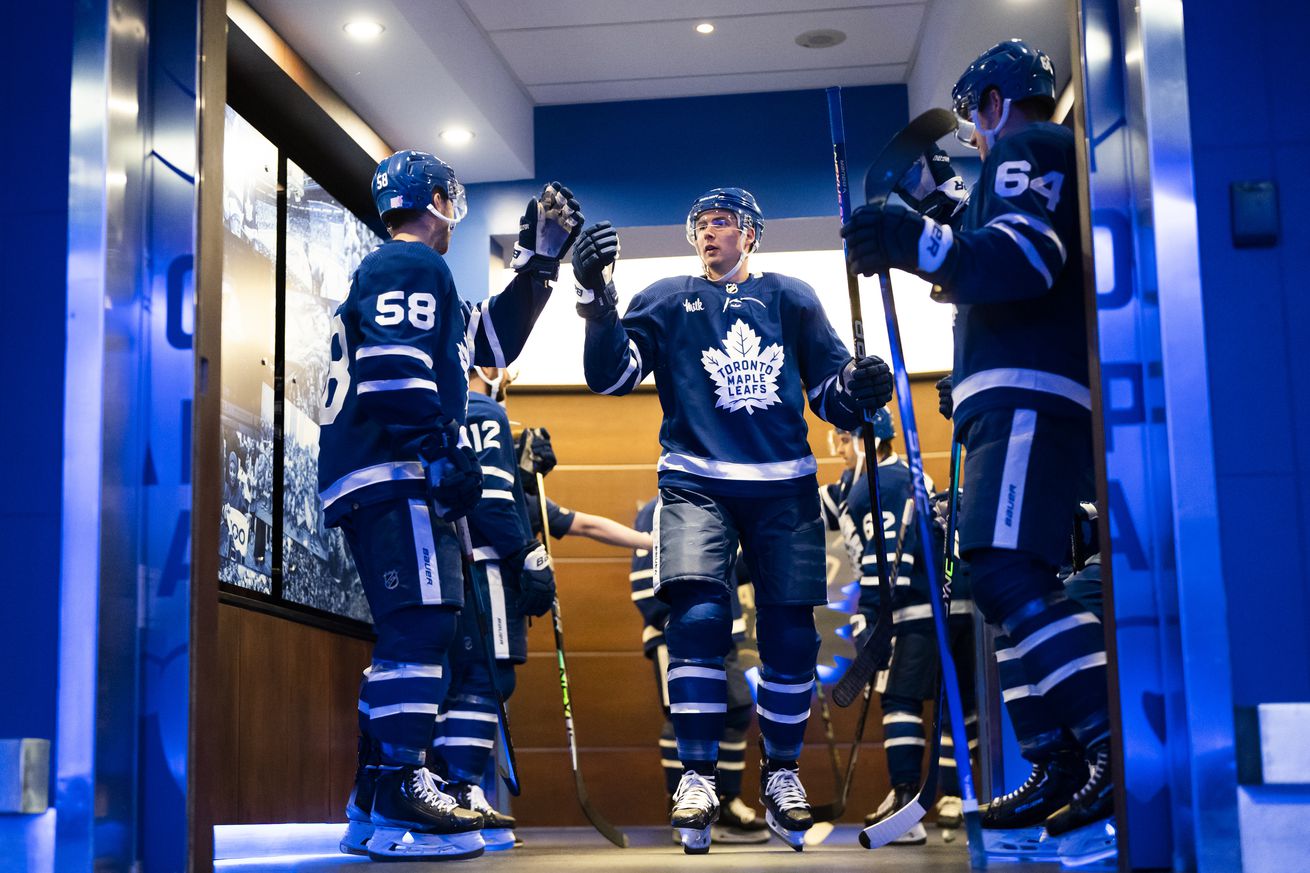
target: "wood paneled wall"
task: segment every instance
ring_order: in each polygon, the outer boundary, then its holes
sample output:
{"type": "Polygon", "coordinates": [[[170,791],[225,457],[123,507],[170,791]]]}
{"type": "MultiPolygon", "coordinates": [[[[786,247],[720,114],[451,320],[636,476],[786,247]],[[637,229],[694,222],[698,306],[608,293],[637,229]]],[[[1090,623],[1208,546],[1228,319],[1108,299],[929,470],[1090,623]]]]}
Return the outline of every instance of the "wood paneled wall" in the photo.
{"type": "MultiPolygon", "coordinates": [[[[355,698],[360,670],[368,661],[368,643],[226,605],[220,614],[220,644],[224,657],[222,760],[232,765],[223,775],[219,822],[328,821],[341,819],[355,763],[355,698]]],[[[640,653],[641,620],[629,597],[629,553],[574,536],[554,543],[581,766],[594,804],[619,825],[655,825],[667,820],[658,742],[662,719],[651,665],[640,653]]],[[[598,397],[585,392],[548,392],[512,388],[507,410],[515,424],[549,428],[560,464],[546,481],[548,494],[563,506],[631,523],[638,505],[655,494],[660,412],[656,394],[645,391],[623,398],[598,397]]],[[[551,627],[548,619],[536,621],[529,634],[529,661],[521,670],[510,712],[524,789],[512,809],[523,825],[586,825],[573,794],[551,627]]],[[[877,703],[873,704],[846,819],[857,822],[880,802],[888,788],[877,703]]],[[[938,413],[932,377],[913,384],[927,471],[943,488],[946,483],[949,429],[938,413]]],[[[831,800],[835,788],[817,708],[809,726],[802,770],[813,802],[831,800]]],[[[841,463],[828,455],[826,424],[811,417],[811,443],[820,462],[820,481],[834,481],[841,463]]],[[[844,760],[859,712],[855,705],[846,711],[833,707],[835,734],[844,760]]],[[[758,760],[750,746],[744,794],[753,804],[758,780],[758,760]]]]}

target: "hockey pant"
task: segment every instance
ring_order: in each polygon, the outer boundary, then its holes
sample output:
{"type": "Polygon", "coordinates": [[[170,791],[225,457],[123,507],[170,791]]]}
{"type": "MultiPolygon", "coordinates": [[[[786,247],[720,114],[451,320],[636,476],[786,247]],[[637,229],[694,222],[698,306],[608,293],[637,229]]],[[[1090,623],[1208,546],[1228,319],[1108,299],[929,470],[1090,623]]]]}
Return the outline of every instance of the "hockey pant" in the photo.
{"type": "MultiPolygon", "coordinates": [[[[722,737],[719,743],[717,788],[720,794],[730,798],[740,794],[745,766],[746,734],[750,724],[752,700],[748,684],[734,647],[725,660],[727,691],[727,706],[722,737]]],[[[667,794],[674,794],[678,786],[683,770],[677,749],[676,735],[669,711],[669,699],[667,677],[668,661],[667,648],[661,644],[653,661],[657,684],[661,692],[661,706],[665,714],[659,742],[667,794]]]]}
{"type": "MultiPolygon", "coordinates": [[[[676,732],[678,757],[685,768],[708,773],[717,759],[727,716],[727,679],[724,660],[732,645],[730,603],[726,586],[684,581],[667,589],[671,612],[666,634],[669,650],[668,682],[671,718],[676,732]]],[[[811,704],[819,642],[811,606],[757,605],[757,635],[762,665],[756,708],[766,753],[772,759],[790,761],[798,759],[811,704]]]]}

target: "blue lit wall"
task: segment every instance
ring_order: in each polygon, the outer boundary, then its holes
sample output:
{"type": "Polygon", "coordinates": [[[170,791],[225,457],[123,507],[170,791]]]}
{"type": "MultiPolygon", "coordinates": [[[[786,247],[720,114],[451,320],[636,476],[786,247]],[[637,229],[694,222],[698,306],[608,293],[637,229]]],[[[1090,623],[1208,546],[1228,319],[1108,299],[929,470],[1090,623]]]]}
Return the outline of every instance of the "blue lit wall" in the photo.
{"type": "MultiPolygon", "coordinates": [[[[462,295],[475,300],[486,296],[488,271],[485,243],[489,235],[514,232],[524,204],[545,183],[555,178],[574,189],[590,222],[605,219],[619,226],[680,225],[693,198],[711,187],[736,184],[754,192],[767,219],[836,215],[836,200],[826,102],[823,90],[802,91],[540,107],[535,110],[535,180],[469,186],[470,216],[458,229],[448,257],[462,295]],[[493,216],[509,216],[507,225],[503,219],[492,226],[493,216]]],[[[852,188],[861,189],[864,172],[884,143],[908,121],[906,88],[901,84],[842,89],[852,188]]]]}
{"type": "Polygon", "coordinates": [[[1302,364],[1310,331],[1310,295],[1305,271],[1310,235],[1305,209],[1310,200],[1310,115],[1297,105],[1304,76],[1305,33],[1310,32],[1310,4],[1255,0],[1237,13],[1230,4],[1188,3],[1184,11],[1201,264],[1206,321],[1224,571],[1227,587],[1235,705],[1310,700],[1310,426],[1310,384],[1302,364]],[[1276,180],[1280,204],[1282,237],[1277,247],[1239,250],[1231,242],[1228,185],[1243,180],[1276,180]]]}
{"type": "Polygon", "coordinates": [[[0,616],[0,687],[0,737],[40,737],[54,740],[58,627],[65,294],[67,252],[72,2],[60,0],[50,3],[13,5],[5,25],[22,37],[8,40],[2,62],[8,135],[0,138],[0,188],[6,192],[0,211],[0,296],[7,312],[0,322],[4,424],[0,465],[4,495],[0,503],[0,578],[4,593],[0,616]]]}

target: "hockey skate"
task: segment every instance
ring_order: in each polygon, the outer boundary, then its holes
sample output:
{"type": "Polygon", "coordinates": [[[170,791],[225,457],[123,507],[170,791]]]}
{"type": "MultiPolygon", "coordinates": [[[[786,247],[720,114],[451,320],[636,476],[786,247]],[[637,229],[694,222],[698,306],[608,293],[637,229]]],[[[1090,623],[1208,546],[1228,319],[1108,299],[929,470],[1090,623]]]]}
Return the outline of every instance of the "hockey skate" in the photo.
{"type": "Polygon", "coordinates": [[[375,829],[371,819],[371,814],[376,781],[378,770],[376,766],[361,766],[356,775],[356,780],[346,807],[346,812],[348,823],[339,843],[340,852],[362,856],[367,855],[367,844],[375,829]]]}
{"type": "Polygon", "coordinates": [[[1108,743],[1103,743],[1092,750],[1091,775],[1066,806],[1046,819],[1045,828],[1049,840],[1058,842],[1058,852],[1061,863],[1067,866],[1086,866],[1113,857],[1118,852],[1113,819],[1114,812],[1113,781],[1108,743]]]}
{"type": "Polygon", "coordinates": [[[711,838],[714,843],[735,844],[754,844],[767,842],[769,838],[768,827],[755,810],[742,801],[738,795],[730,798],[721,798],[719,819],[711,827],[711,838]]]}
{"type": "Polygon", "coordinates": [[[371,815],[374,832],[367,844],[367,856],[374,861],[409,860],[445,861],[476,857],[483,853],[485,846],[480,830],[483,822],[481,814],[460,808],[455,799],[442,790],[443,784],[424,767],[403,766],[395,768],[379,767],[371,815]]]}
{"type": "Polygon", "coordinates": [[[671,825],[680,837],[684,852],[688,854],[703,854],[708,852],[711,840],[711,827],[718,819],[721,811],[713,778],[688,769],[683,775],[672,800],[671,825]]]}
{"type": "MultiPolygon", "coordinates": [[[[893,814],[916,799],[918,792],[918,786],[911,784],[903,784],[894,786],[877,810],[865,817],[865,827],[873,825],[893,814]]],[[[922,822],[916,822],[909,830],[890,841],[889,845],[922,845],[926,843],[927,833],[922,822]]]]}
{"type": "Polygon", "coordinates": [[[797,768],[773,767],[766,761],[761,771],[761,799],[766,809],[766,821],[770,829],[797,852],[804,850],[804,834],[813,826],[813,818],[804,788],[800,781],[797,768]]]}
{"type": "Polygon", "coordinates": [[[1048,817],[1068,803],[1078,789],[1087,779],[1087,767],[1078,751],[1062,750],[1049,758],[1033,762],[1030,776],[1018,789],[992,801],[982,812],[983,841],[987,854],[999,857],[1045,861],[1055,860],[1058,854],[1058,844],[1045,838],[1044,825],[1048,817]]]}
{"type": "Polygon", "coordinates": [[[938,801],[934,808],[936,819],[937,828],[941,831],[944,842],[953,842],[955,838],[955,832],[962,827],[964,822],[962,801],[960,797],[952,795],[943,795],[938,801]]]}
{"type": "Polygon", "coordinates": [[[452,782],[448,784],[449,791],[461,808],[475,812],[482,816],[483,824],[481,832],[487,851],[499,851],[513,848],[516,843],[516,836],[514,832],[516,821],[513,817],[496,810],[488,801],[480,785],[464,782],[452,782]]]}

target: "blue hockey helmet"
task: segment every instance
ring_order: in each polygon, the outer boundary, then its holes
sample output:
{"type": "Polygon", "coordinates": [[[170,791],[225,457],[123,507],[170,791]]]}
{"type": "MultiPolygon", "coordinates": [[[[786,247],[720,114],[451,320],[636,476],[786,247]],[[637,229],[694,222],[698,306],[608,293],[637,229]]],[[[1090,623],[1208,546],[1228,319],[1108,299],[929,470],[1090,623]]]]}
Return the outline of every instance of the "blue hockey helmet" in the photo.
{"type": "Polygon", "coordinates": [[[372,188],[374,200],[380,217],[385,220],[387,214],[395,210],[426,210],[454,226],[467,215],[467,202],[464,188],[449,165],[429,153],[413,150],[401,150],[380,162],[373,178],[372,188]],[[432,193],[439,189],[453,203],[454,217],[443,216],[432,204],[432,193]]]}
{"type": "Polygon", "coordinates": [[[734,213],[743,232],[748,228],[755,228],[755,238],[749,252],[755,251],[761,242],[764,228],[763,216],[755,197],[747,190],[737,187],[722,187],[709,190],[694,201],[688,213],[686,221],[686,234],[688,242],[694,246],[696,238],[695,225],[698,218],[702,213],[713,210],[726,210],[734,213]]]}
{"type": "Polygon", "coordinates": [[[878,443],[895,438],[895,431],[891,414],[884,406],[873,413],[872,420],[872,432],[878,443]]]}
{"type": "Polygon", "coordinates": [[[983,53],[965,70],[952,89],[953,108],[957,116],[966,121],[977,123],[974,115],[985,92],[995,87],[1007,104],[1035,97],[1047,98],[1055,105],[1055,76],[1050,58],[1047,54],[1030,46],[1021,39],[1011,39],[997,44],[983,53]]]}

